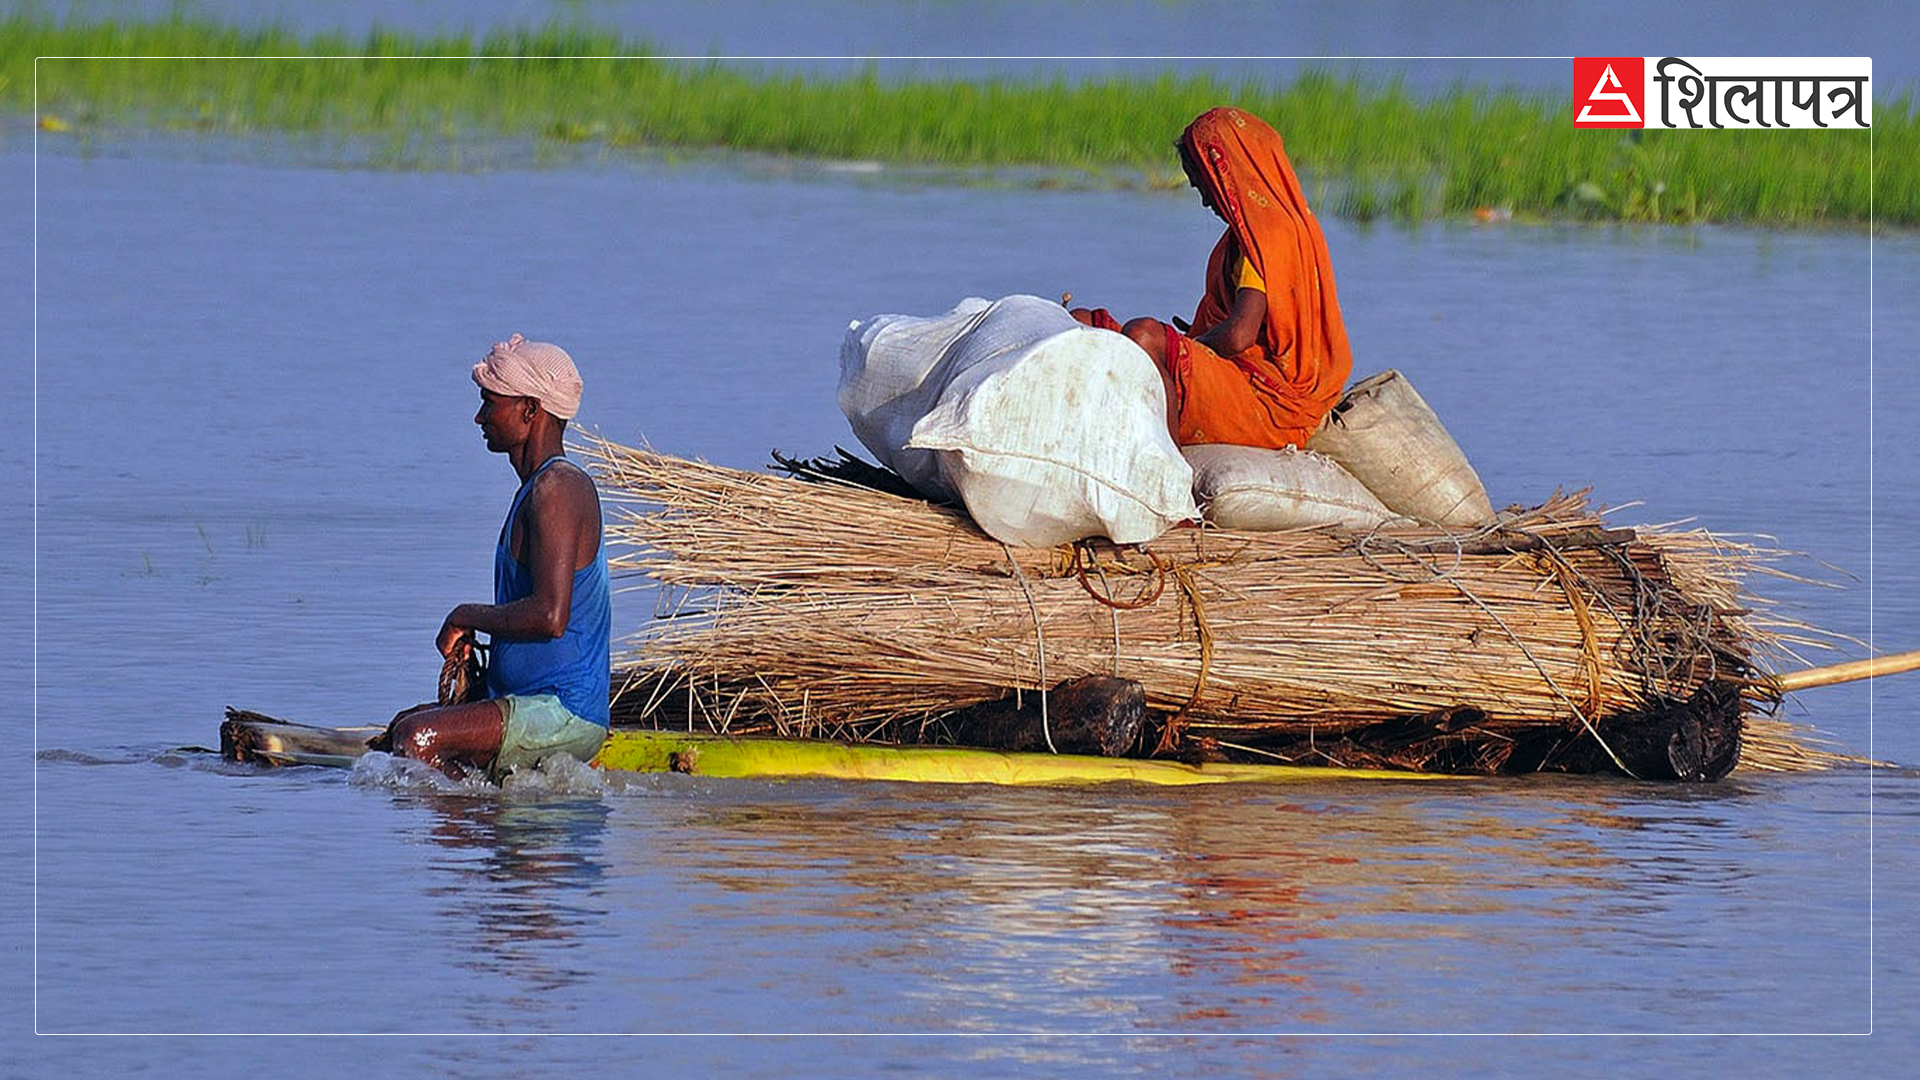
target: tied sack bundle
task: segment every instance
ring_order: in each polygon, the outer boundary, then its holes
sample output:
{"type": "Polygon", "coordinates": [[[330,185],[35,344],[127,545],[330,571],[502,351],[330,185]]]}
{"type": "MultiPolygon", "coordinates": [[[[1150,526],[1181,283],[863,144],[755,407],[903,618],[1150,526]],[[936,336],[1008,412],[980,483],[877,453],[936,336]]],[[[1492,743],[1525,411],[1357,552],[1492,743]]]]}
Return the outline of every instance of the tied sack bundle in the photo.
{"type": "Polygon", "coordinates": [[[1482,481],[1429,405],[1397,370],[1388,370],[1353,385],[1307,444],[1308,449],[1329,456],[1366,487],[1392,512],[1453,529],[1478,528],[1496,520],[1482,481]]]}
{"type": "Polygon", "coordinates": [[[1194,496],[1208,522],[1222,528],[1249,531],[1271,531],[1329,526],[1366,529],[1383,524],[1397,517],[1368,489],[1328,456],[1293,447],[1270,449],[1224,444],[1195,444],[1181,449],[1194,471],[1194,496]]]}
{"type": "Polygon", "coordinates": [[[851,324],[842,349],[838,400],[855,434],[875,457],[929,497],[960,502],[985,533],[1015,547],[1044,547],[1102,535],[1120,543],[1145,543],[1178,522],[1200,516],[1191,496],[1192,471],[1167,432],[1164,387],[1151,359],[1123,335],[1081,326],[1056,302],[1018,295],[991,301],[971,297],[940,316],[879,315],[851,324]]]}

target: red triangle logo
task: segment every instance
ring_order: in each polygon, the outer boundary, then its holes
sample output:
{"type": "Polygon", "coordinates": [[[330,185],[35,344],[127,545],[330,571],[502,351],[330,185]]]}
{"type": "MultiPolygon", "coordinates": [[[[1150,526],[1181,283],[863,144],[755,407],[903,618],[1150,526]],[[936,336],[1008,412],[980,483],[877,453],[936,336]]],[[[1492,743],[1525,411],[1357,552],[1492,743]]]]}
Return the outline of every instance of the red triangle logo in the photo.
{"type": "Polygon", "coordinates": [[[1575,57],[1573,63],[1573,122],[1575,127],[1641,128],[1645,126],[1645,82],[1643,57],[1575,57]]]}

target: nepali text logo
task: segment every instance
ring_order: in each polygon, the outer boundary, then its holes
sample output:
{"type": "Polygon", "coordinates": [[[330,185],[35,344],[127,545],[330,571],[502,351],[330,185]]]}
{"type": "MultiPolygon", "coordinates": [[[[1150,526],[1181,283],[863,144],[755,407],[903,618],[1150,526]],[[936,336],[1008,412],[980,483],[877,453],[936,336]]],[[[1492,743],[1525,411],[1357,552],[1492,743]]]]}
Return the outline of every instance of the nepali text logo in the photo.
{"type": "Polygon", "coordinates": [[[1573,61],[1573,123],[1575,127],[1685,129],[1862,129],[1871,127],[1871,58],[1782,58],[1575,57],[1573,61]]]}

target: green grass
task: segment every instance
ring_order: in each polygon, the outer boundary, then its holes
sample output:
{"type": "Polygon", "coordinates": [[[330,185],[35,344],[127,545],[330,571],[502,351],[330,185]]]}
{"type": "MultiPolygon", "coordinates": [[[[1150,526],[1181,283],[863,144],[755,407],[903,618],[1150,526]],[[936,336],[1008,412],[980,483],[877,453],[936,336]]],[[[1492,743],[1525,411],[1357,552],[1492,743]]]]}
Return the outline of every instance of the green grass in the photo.
{"type": "Polygon", "coordinates": [[[1867,131],[1618,131],[1573,129],[1567,97],[1461,87],[1426,98],[1391,84],[1311,72],[1284,85],[1167,75],[1098,80],[881,78],[870,65],[818,76],[777,73],[720,62],[656,58],[647,44],[605,31],[560,26],[495,33],[481,39],[375,31],[360,37],[229,27],[191,17],[67,22],[28,12],[0,19],[9,50],[0,62],[0,101],[25,113],[33,102],[36,55],[41,127],[77,137],[127,126],[237,134],[280,132],[357,139],[390,147],[393,159],[423,168],[459,160],[457,148],[491,139],[530,139],[543,146],[672,149],[723,148],[816,158],[964,168],[1032,166],[1081,172],[1090,184],[1184,185],[1169,145],[1188,120],[1207,107],[1230,102],[1265,117],[1281,131],[1322,212],[1360,218],[1421,219],[1493,208],[1525,216],[1578,216],[1637,221],[1734,221],[1785,226],[1864,225],[1871,210],[1883,225],[1920,225],[1920,132],[1912,92],[1875,102],[1872,155],[1867,131]]]}

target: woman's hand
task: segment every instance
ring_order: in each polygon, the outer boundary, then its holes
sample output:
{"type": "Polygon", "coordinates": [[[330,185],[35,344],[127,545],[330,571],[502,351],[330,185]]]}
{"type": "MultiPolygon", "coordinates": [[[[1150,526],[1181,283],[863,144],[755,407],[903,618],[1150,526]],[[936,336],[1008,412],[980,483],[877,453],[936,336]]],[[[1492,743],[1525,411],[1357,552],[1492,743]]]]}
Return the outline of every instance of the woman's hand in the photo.
{"type": "Polygon", "coordinates": [[[1226,318],[1193,339],[1224,358],[1238,354],[1258,342],[1267,316],[1267,297],[1264,291],[1248,287],[1238,289],[1231,309],[1226,318]]]}

